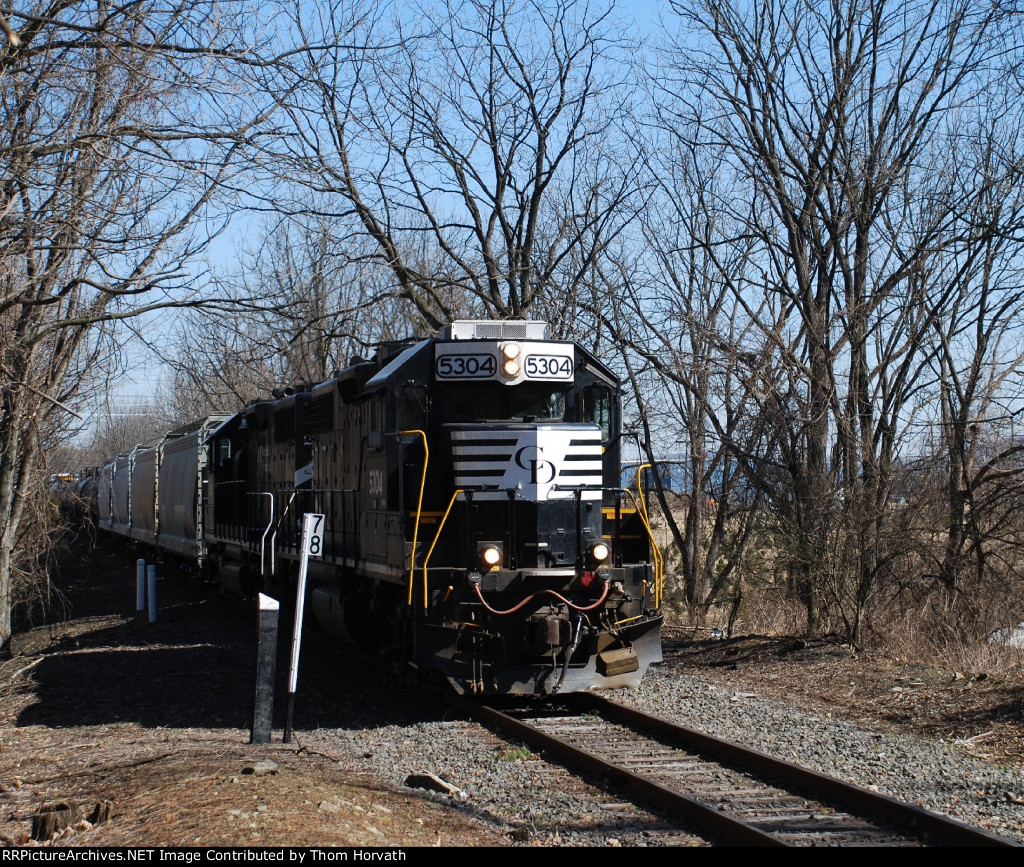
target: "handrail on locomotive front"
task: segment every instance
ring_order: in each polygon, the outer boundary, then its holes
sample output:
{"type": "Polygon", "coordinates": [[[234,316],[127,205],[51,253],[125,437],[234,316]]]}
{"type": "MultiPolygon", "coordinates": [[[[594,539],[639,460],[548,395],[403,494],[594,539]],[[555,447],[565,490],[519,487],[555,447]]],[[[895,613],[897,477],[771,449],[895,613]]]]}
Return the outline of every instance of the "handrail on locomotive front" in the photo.
{"type": "Polygon", "coordinates": [[[632,491],[628,489],[623,489],[624,493],[628,494],[634,505],[648,535],[654,559],[655,573],[654,602],[656,606],[660,606],[663,593],[664,563],[663,556],[656,542],[646,514],[646,510],[640,508],[632,491]]]}
{"type": "Polygon", "coordinates": [[[646,505],[646,497],[644,494],[642,482],[642,473],[644,469],[651,468],[653,464],[647,463],[637,466],[637,491],[640,498],[640,504],[642,508],[644,519],[649,518],[646,505]]]}
{"type": "MultiPolygon", "coordinates": [[[[629,488],[617,489],[602,488],[606,491],[615,491],[617,504],[616,513],[615,539],[621,544],[621,527],[620,496],[623,492],[628,495],[633,504],[634,509],[642,522],[650,543],[655,570],[654,575],[655,586],[653,599],[656,606],[660,606],[663,594],[664,559],[659,547],[656,542],[649,522],[646,508],[642,496],[639,504],[634,493],[629,488]]],[[[555,485],[555,490],[574,490],[577,494],[577,509],[581,508],[579,494],[581,489],[577,486],[561,486],[555,485]]]]}
{"type": "MultiPolygon", "coordinates": [[[[429,447],[426,433],[421,429],[399,431],[399,435],[417,435],[421,437],[424,449],[424,458],[413,531],[413,537],[410,555],[410,561],[407,597],[407,605],[412,606],[413,587],[415,576],[415,561],[418,538],[418,533],[422,512],[422,504],[429,461],[429,447]]],[[[426,575],[426,569],[424,565],[424,608],[428,608],[428,599],[426,575]]]]}
{"type": "MultiPolygon", "coordinates": [[[[642,519],[650,540],[655,557],[655,604],[660,606],[664,588],[664,559],[654,539],[650,525],[646,502],[647,499],[642,487],[642,473],[644,469],[652,468],[653,464],[645,463],[638,466],[637,471],[637,489],[640,507],[642,511],[642,519]]],[[[637,501],[632,492],[626,489],[635,505],[637,501]]]]}
{"type": "MultiPolygon", "coordinates": [[[[428,606],[428,563],[454,504],[459,496],[464,493],[464,489],[460,488],[455,491],[452,496],[437,529],[432,543],[423,561],[423,594],[424,609],[426,610],[428,606]]],[[[410,581],[409,604],[411,605],[412,586],[410,581]]]]}
{"type": "MultiPolygon", "coordinates": [[[[646,510],[640,507],[633,492],[628,489],[602,489],[615,491],[617,504],[615,533],[621,545],[621,516],[620,495],[624,493],[632,500],[635,511],[642,521],[650,543],[654,565],[654,605],[660,606],[663,593],[664,559],[659,547],[656,542],[646,514],[646,510]]],[[[426,475],[426,467],[428,456],[425,434],[421,431],[403,431],[402,434],[419,433],[424,439],[425,457],[417,508],[415,515],[407,596],[407,605],[412,606],[415,575],[415,563],[418,540],[418,530],[422,515],[422,499],[426,475]]],[[[454,491],[440,521],[431,544],[422,562],[423,588],[423,605],[425,611],[429,606],[429,585],[428,572],[429,562],[454,505],[460,495],[471,493],[470,489],[460,488],[454,491]]],[[[577,494],[576,501],[578,511],[581,507],[580,488],[572,487],[577,494]]]]}

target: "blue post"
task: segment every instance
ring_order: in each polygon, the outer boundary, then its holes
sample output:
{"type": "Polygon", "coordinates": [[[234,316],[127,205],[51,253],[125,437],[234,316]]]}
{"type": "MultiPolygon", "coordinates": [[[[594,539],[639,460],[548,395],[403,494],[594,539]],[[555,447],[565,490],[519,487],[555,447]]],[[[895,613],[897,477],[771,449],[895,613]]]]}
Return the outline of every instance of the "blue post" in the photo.
{"type": "Polygon", "coordinates": [[[148,568],[148,591],[149,613],[149,623],[155,623],[157,618],[156,587],[156,566],[151,564],[148,568]]]}
{"type": "Polygon", "coordinates": [[[144,559],[137,559],[137,566],[136,611],[136,621],[141,623],[144,617],[146,606],[146,564],[144,559]]]}

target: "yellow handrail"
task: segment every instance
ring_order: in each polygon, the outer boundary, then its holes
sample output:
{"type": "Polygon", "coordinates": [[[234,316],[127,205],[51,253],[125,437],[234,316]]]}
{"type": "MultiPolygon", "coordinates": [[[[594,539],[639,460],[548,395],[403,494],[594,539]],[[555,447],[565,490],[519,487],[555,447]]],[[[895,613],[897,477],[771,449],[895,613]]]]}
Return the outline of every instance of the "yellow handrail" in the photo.
{"type": "Polygon", "coordinates": [[[642,471],[647,468],[651,468],[653,464],[645,463],[638,466],[637,471],[637,491],[640,498],[640,502],[644,518],[648,520],[648,515],[646,505],[646,498],[644,495],[642,485],[642,471]]]}
{"type": "MultiPolygon", "coordinates": [[[[421,430],[406,430],[400,432],[400,435],[410,435],[417,434],[422,438],[424,450],[424,459],[415,520],[410,560],[410,566],[407,599],[407,605],[411,606],[415,571],[415,557],[418,540],[418,533],[420,518],[422,510],[422,502],[429,459],[429,451],[426,433],[421,430]]],[[[423,594],[426,598],[426,589],[423,594]]]]}
{"type": "Polygon", "coordinates": [[[428,592],[427,588],[428,580],[428,574],[427,570],[429,560],[436,545],[451,510],[458,496],[465,491],[462,489],[457,489],[453,494],[441,520],[433,541],[424,559],[423,564],[424,608],[426,610],[428,606],[428,592]]]}
{"type": "Polygon", "coordinates": [[[633,502],[648,534],[654,557],[655,575],[655,605],[660,607],[663,591],[663,557],[655,540],[645,511],[637,505],[636,499],[632,491],[624,488],[624,492],[628,495],[633,502]]]}

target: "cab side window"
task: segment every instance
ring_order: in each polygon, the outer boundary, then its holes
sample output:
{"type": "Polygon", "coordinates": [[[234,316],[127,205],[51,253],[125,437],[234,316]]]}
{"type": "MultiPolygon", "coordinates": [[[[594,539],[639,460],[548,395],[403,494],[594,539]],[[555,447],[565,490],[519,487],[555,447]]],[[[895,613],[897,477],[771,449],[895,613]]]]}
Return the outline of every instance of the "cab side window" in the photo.
{"type": "Polygon", "coordinates": [[[425,387],[418,385],[399,386],[397,397],[397,430],[425,430],[427,423],[427,400],[425,387]]]}
{"type": "Polygon", "coordinates": [[[372,397],[366,402],[365,407],[367,415],[367,445],[370,450],[379,451],[383,446],[383,435],[381,429],[381,407],[382,401],[380,397],[372,397]]]}
{"type": "Polygon", "coordinates": [[[605,386],[595,386],[587,386],[583,391],[582,412],[582,421],[598,425],[602,431],[602,439],[607,442],[612,436],[612,398],[610,389],[605,386]]]}

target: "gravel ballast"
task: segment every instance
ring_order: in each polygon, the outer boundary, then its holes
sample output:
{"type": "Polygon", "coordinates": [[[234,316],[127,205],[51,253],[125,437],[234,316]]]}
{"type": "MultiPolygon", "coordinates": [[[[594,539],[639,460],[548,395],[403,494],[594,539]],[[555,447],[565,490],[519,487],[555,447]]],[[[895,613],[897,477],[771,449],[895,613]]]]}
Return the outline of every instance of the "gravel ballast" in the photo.
{"type": "MultiPolygon", "coordinates": [[[[1024,844],[1024,783],[1019,768],[999,767],[964,754],[955,742],[926,740],[902,734],[877,731],[735,690],[654,666],[638,689],[615,692],[610,697],[682,724],[957,819],[1024,844]]],[[[608,809],[607,800],[575,789],[568,775],[547,767],[539,758],[502,745],[475,725],[441,709],[391,724],[308,732],[309,742],[351,755],[357,769],[376,775],[395,787],[404,787],[411,774],[431,774],[453,787],[453,791],[430,793],[526,845],[625,846],[677,845],[679,840],[651,832],[649,825],[631,819],[629,812],[608,809]]],[[[387,716],[378,704],[373,711],[377,720],[387,716]]]]}

